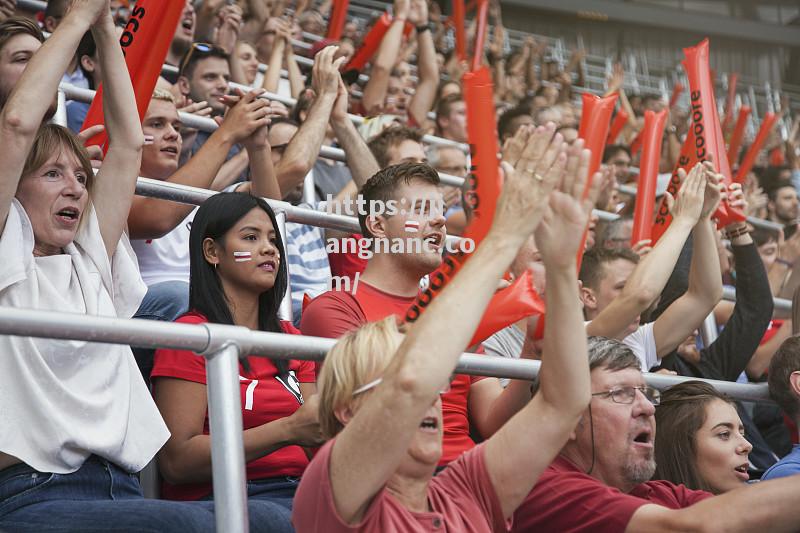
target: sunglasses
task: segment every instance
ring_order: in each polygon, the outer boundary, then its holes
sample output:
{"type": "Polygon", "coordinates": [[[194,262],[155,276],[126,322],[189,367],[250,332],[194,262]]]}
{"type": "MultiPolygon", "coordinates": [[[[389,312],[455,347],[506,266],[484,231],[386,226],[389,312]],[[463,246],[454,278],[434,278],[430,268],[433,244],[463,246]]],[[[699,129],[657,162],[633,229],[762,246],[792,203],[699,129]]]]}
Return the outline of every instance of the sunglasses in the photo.
{"type": "Polygon", "coordinates": [[[223,55],[227,53],[222,48],[213,44],[205,43],[192,43],[191,47],[184,56],[179,66],[179,75],[183,75],[188,65],[195,55],[196,54],[199,59],[213,55],[223,55]]]}

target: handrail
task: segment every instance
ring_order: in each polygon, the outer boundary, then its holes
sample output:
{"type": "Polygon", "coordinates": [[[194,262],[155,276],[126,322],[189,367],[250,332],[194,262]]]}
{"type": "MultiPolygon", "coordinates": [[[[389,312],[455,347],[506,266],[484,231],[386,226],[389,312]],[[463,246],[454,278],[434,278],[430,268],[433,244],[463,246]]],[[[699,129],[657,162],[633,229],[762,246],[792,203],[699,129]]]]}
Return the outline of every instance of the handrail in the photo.
{"type": "MultiPolygon", "coordinates": [[[[179,117],[184,125],[208,133],[214,132],[219,126],[212,118],[198,116],[190,113],[179,112],[179,117]]],[[[94,90],[82,88],[66,83],[61,83],[58,88],[65,93],[66,99],[87,103],[91,103],[95,94],[94,90]]],[[[321,157],[343,162],[347,161],[345,152],[342,149],[328,146],[321,146],[319,156],[321,157]]],[[[463,184],[463,178],[440,173],[441,184],[459,187],[463,184]]],[[[286,98],[272,93],[265,93],[264,97],[277,100],[287,100],[286,98]]],[[[230,84],[235,87],[246,87],[236,84],[230,84]]],[[[457,144],[450,141],[447,142],[457,144]]]]}
{"type": "MultiPolygon", "coordinates": [[[[189,325],[139,319],[126,319],[30,309],[11,308],[0,306],[0,334],[76,340],[105,343],[130,345],[146,348],[166,348],[190,350],[199,353],[206,353],[219,343],[231,342],[239,346],[243,357],[252,355],[281,359],[323,360],[327,351],[336,343],[335,339],[256,331],[238,326],[211,324],[189,325]]],[[[456,373],[516,379],[533,380],[538,374],[541,361],[464,353],[456,366],[456,373]]],[[[770,402],[766,384],[743,384],[725,381],[701,379],[738,400],[770,402]]],[[[700,378],[651,373],[644,373],[645,380],[654,387],[663,389],[683,382],[700,378]]]]}
{"type": "MultiPolygon", "coordinates": [[[[208,412],[211,438],[212,480],[214,495],[216,531],[244,533],[248,530],[247,499],[238,363],[239,359],[250,356],[266,356],[276,359],[322,360],[336,341],[332,339],[278,333],[254,331],[244,327],[209,323],[195,325],[136,319],[127,319],[8,307],[0,307],[0,334],[75,340],[137,346],[145,348],[168,348],[194,351],[207,359],[208,412]]],[[[540,371],[541,361],[464,353],[457,361],[455,373],[527,380],[534,380],[540,371]]],[[[644,372],[645,382],[658,389],[664,389],[683,382],[701,380],[738,401],[770,402],[767,384],[747,384],[644,372]]]]}
{"type": "MultiPolygon", "coordinates": [[[[360,233],[360,227],[357,218],[318,210],[295,206],[279,200],[265,199],[272,209],[277,213],[285,213],[287,222],[311,225],[318,227],[356,233],[360,233]]],[[[189,186],[139,177],[136,188],[136,194],[145,196],[194,205],[201,205],[204,201],[218,192],[189,186]]],[[[791,312],[791,301],[786,299],[774,298],[775,315],[779,317],[789,316],[791,312]]],[[[725,286],[722,299],[736,302],[736,294],[734,289],[725,286]]],[[[603,220],[612,220],[620,216],[604,211],[593,210],[603,220]]],[[[446,239],[455,241],[460,238],[449,234],[446,239]]]]}

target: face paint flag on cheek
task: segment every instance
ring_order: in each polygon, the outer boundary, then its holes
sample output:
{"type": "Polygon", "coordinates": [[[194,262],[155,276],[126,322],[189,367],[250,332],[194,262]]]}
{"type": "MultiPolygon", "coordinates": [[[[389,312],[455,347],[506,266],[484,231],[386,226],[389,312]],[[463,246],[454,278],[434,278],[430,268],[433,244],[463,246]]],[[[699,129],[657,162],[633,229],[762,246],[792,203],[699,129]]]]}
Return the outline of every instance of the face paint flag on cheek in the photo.
{"type": "Polygon", "coordinates": [[[241,251],[234,251],[233,254],[235,262],[246,262],[252,260],[252,256],[251,252],[241,251]]]}
{"type": "Polygon", "coordinates": [[[420,223],[418,221],[412,220],[407,220],[405,223],[405,231],[411,233],[416,233],[418,232],[420,227],[420,223]]]}

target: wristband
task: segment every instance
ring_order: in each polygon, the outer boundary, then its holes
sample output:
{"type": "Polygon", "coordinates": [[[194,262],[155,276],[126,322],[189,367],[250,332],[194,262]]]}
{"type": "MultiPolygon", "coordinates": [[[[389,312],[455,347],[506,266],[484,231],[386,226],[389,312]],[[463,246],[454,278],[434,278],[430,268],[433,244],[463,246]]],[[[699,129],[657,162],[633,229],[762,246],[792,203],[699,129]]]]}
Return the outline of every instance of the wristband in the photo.
{"type": "Polygon", "coordinates": [[[420,34],[426,31],[432,31],[431,25],[432,24],[429,23],[421,25],[415,27],[416,29],[417,34],[420,34]]]}
{"type": "Polygon", "coordinates": [[[733,240],[733,239],[744,235],[750,233],[750,229],[748,225],[744,225],[737,228],[725,231],[725,235],[728,240],[733,240]]]}

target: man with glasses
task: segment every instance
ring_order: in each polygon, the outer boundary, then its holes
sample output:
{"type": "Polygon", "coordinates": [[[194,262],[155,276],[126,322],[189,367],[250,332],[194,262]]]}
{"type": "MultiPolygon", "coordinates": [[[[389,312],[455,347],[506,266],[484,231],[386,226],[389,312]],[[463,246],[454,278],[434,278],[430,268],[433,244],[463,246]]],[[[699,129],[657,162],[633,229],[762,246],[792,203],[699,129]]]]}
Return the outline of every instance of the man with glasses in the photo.
{"type": "Polygon", "coordinates": [[[746,486],[717,497],[703,491],[697,491],[665,481],[649,481],[655,470],[654,451],[656,424],[654,415],[661,393],[646,385],[637,357],[621,342],[600,337],[590,337],[588,343],[592,399],[567,443],[514,515],[514,531],[560,532],[565,531],[610,532],[689,531],[712,529],[722,531],[748,531],[770,524],[770,530],[794,531],[800,519],[800,477],[746,486]]]}

